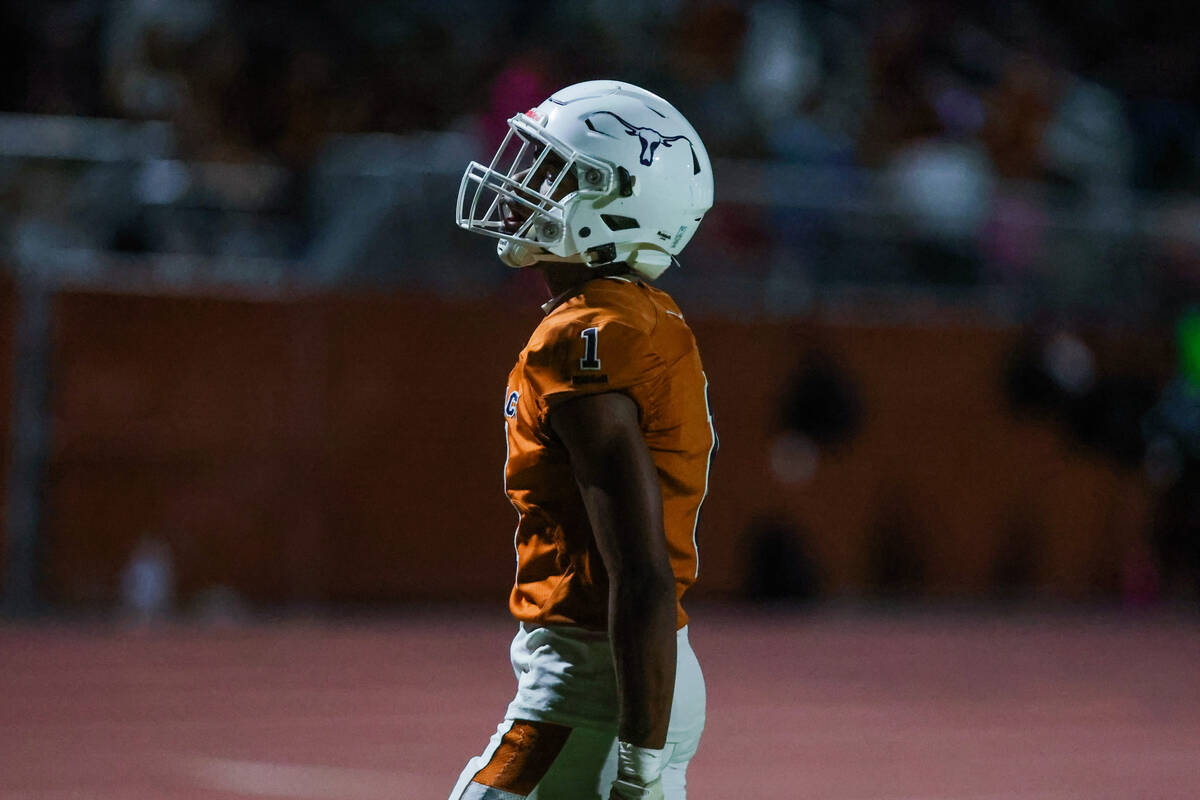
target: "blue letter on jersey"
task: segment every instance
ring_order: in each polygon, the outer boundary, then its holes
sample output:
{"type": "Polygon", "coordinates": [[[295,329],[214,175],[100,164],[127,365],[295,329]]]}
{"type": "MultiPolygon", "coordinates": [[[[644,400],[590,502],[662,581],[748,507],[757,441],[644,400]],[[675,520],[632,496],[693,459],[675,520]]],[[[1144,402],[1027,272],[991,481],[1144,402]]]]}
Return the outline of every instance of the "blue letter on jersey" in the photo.
{"type": "Polygon", "coordinates": [[[517,404],[519,397],[519,392],[513,391],[508,394],[504,410],[505,415],[510,418],[514,417],[516,412],[517,404]]]}

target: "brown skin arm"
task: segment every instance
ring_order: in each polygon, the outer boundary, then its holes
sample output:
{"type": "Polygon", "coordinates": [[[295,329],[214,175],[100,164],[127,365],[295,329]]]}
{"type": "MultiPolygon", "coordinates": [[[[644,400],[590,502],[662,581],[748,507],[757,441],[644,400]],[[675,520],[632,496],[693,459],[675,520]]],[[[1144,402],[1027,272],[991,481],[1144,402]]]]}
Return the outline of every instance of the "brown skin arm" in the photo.
{"type": "Polygon", "coordinates": [[[676,665],[676,589],[663,530],[661,493],[656,469],[640,430],[637,403],[623,394],[611,392],[572,399],[553,409],[549,424],[566,448],[610,582],[608,605],[609,626],[619,698],[619,739],[638,746],[657,749],[664,747],[672,703],[676,665]]]}

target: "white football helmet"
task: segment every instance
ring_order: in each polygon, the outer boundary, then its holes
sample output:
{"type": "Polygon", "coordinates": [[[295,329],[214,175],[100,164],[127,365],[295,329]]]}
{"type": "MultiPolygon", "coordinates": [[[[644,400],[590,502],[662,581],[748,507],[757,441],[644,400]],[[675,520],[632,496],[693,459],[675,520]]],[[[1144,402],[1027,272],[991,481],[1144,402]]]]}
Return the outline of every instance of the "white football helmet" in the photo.
{"type": "Polygon", "coordinates": [[[541,261],[583,262],[595,267],[622,261],[651,281],[660,276],[692,237],[713,201],[713,180],[710,160],[698,133],[672,105],[652,93],[627,83],[600,80],[575,84],[557,92],[539,106],[511,117],[507,135],[488,166],[473,161],[464,172],[458,195],[457,224],[463,229],[499,238],[497,254],[508,266],[525,267],[541,261]]]}

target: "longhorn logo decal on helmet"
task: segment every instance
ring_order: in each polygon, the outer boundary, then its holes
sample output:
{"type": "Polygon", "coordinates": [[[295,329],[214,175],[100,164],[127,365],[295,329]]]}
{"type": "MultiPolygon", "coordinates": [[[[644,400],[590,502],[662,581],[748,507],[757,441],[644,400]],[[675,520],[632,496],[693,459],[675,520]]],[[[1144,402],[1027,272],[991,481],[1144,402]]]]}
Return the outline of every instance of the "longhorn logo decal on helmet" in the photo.
{"type": "Polygon", "coordinates": [[[672,143],[679,140],[686,141],[692,151],[692,157],[694,170],[693,174],[697,174],[700,169],[694,146],[689,138],[685,135],[666,136],[660,132],[650,127],[633,125],[614,112],[608,111],[595,111],[584,117],[584,124],[591,130],[598,133],[605,134],[593,125],[591,120],[597,116],[606,115],[612,117],[618,121],[627,135],[635,136],[639,139],[641,146],[639,161],[643,166],[651,166],[655,153],[659,146],[671,147],[672,143]]]}

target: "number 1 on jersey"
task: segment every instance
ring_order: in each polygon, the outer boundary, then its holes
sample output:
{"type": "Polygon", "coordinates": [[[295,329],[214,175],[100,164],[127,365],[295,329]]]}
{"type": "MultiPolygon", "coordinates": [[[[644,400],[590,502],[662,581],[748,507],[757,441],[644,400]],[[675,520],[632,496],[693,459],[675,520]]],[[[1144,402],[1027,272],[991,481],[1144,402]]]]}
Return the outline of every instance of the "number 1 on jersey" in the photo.
{"type": "Polygon", "coordinates": [[[585,343],[584,356],[580,360],[580,369],[587,370],[597,370],[601,368],[601,363],[598,357],[598,327],[591,327],[581,331],[581,337],[585,343]]]}

